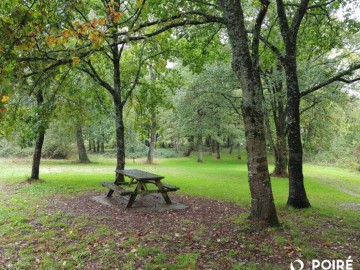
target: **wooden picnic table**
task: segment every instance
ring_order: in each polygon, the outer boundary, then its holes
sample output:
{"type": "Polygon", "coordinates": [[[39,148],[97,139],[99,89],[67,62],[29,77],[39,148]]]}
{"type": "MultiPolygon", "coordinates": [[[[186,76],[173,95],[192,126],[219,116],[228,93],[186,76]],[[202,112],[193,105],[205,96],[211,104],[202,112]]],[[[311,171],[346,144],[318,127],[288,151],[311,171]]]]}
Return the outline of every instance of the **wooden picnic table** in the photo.
{"type": "Polygon", "coordinates": [[[163,183],[161,181],[164,177],[162,176],[135,169],[131,169],[127,170],[116,170],[117,173],[125,176],[130,178],[130,182],[122,182],[118,183],[115,181],[114,183],[106,182],[100,183],[105,187],[110,189],[106,197],[111,197],[114,192],[118,192],[122,196],[130,196],[126,208],[131,208],[137,196],[141,194],[144,195],[152,193],[161,193],[167,205],[172,203],[167,193],[167,192],[178,191],[179,187],[163,183]],[[126,185],[131,186],[132,184],[136,184],[136,188],[132,191],[121,187],[126,185]],[[147,184],[152,184],[156,186],[156,189],[148,189],[147,184]]]}

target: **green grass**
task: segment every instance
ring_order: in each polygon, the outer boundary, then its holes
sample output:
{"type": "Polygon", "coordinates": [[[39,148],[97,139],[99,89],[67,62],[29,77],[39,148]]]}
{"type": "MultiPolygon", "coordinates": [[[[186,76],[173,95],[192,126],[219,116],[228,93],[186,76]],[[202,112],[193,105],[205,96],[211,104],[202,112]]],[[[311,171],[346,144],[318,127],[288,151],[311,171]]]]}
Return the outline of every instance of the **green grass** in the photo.
{"type": "MultiPolygon", "coordinates": [[[[101,181],[114,179],[115,160],[98,157],[93,164],[79,164],[70,160],[42,160],[40,172],[42,181],[29,185],[17,185],[28,178],[31,168],[31,159],[0,159],[0,269],[82,269],[91,262],[97,270],[114,268],[114,262],[121,262],[121,269],[135,269],[140,261],[148,269],[195,269],[200,257],[198,249],[180,254],[166,254],[160,246],[145,246],[130,234],[126,241],[118,243],[111,240],[112,230],[105,226],[99,227],[94,220],[89,219],[75,218],[65,213],[56,212],[49,215],[40,210],[52,195],[70,197],[75,193],[91,190],[105,190],[100,185],[101,181]],[[85,233],[77,228],[92,227],[92,233],[85,233]],[[11,194],[5,190],[11,186],[11,194]]],[[[360,223],[360,172],[334,167],[305,164],[304,169],[306,189],[312,208],[299,211],[285,207],[288,193],[288,179],[272,178],[272,185],[276,204],[282,226],[278,229],[271,229],[262,235],[268,242],[257,243],[254,235],[255,229],[245,221],[246,215],[242,214],[234,220],[234,226],[238,226],[237,238],[246,248],[240,251],[232,249],[225,251],[223,257],[215,259],[209,254],[210,269],[226,264],[232,265],[232,269],[288,269],[288,265],[280,266],[265,262],[258,262],[254,254],[261,254],[265,257],[275,255],[274,247],[288,247],[309,260],[319,257],[341,259],[356,255],[352,252],[360,251],[358,245],[350,246],[359,239],[360,223]],[[344,246],[343,250],[330,249],[332,245],[344,246]],[[321,235],[312,235],[313,231],[322,232],[321,235]],[[247,262],[238,262],[240,256],[247,262]]],[[[246,160],[239,160],[234,156],[224,155],[220,161],[208,155],[202,163],[196,163],[196,157],[157,160],[157,165],[148,165],[138,160],[127,160],[126,168],[136,168],[165,176],[164,182],[182,187],[177,193],[194,195],[234,203],[246,209],[250,204],[250,194],[248,185],[246,160]]],[[[208,229],[199,223],[193,237],[193,242],[202,241],[208,229]]],[[[189,220],[178,226],[190,226],[193,221],[189,220]]],[[[206,239],[206,245],[217,245],[210,239],[206,239]]],[[[231,241],[224,234],[220,241],[231,241]]],[[[163,241],[169,241],[171,236],[164,235],[163,241]]],[[[146,241],[156,241],[149,236],[146,241]]]]}

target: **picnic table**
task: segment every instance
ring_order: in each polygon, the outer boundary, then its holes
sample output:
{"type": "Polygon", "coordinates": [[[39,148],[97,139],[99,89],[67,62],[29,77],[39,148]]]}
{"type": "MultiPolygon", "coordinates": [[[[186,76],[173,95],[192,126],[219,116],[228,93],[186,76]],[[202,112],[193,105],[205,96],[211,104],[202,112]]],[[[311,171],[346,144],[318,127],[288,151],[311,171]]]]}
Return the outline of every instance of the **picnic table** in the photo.
{"type": "Polygon", "coordinates": [[[127,204],[126,208],[131,208],[138,194],[139,195],[144,195],[152,193],[161,193],[167,205],[172,203],[167,193],[169,192],[178,191],[179,187],[163,183],[161,181],[164,177],[162,176],[135,169],[130,169],[128,170],[116,170],[117,173],[125,176],[130,178],[129,182],[123,182],[117,183],[117,180],[113,183],[107,182],[102,182],[101,185],[110,189],[106,197],[111,197],[114,192],[118,192],[122,196],[130,196],[127,204]],[[136,185],[133,191],[126,189],[120,186],[132,185],[136,185]],[[156,189],[148,189],[147,184],[151,184],[155,185],[156,189]]]}

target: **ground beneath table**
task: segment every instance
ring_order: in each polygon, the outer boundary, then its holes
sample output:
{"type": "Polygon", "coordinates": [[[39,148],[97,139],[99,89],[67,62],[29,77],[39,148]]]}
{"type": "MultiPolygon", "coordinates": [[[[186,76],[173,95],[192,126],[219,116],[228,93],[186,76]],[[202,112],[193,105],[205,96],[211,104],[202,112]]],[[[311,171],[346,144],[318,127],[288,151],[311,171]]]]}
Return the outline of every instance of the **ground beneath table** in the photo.
{"type": "Polygon", "coordinates": [[[144,231],[164,228],[168,232],[173,230],[176,231],[181,223],[190,221],[197,227],[201,225],[207,226],[215,224],[225,223],[233,216],[245,211],[238,206],[230,203],[205,198],[174,194],[169,195],[174,204],[166,205],[164,200],[160,194],[153,194],[137,197],[133,206],[131,209],[126,209],[127,197],[115,196],[107,199],[106,192],[86,192],[70,198],[57,197],[51,199],[51,203],[47,208],[53,210],[60,210],[70,214],[77,215],[100,218],[104,224],[111,226],[115,226],[124,230],[139,230],[144,231]]]}

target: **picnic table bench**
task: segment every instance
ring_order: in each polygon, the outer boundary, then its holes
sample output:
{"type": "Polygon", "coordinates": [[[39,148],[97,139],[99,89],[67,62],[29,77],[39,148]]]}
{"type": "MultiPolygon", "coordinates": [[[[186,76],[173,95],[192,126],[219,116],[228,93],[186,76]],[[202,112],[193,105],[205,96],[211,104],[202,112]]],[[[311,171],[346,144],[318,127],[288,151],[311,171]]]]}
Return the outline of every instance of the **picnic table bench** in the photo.
{"type": "Polygon", "coordinates": [[[167,205],[172,203],[167,193],[167,192],[171,192],[176,191],[180,189],[179,187],[163,183],[161,181],[164,177],[162,176],[135,169],[130,169],[128,170],[116,170],[117,173],[125,176],[130,178],[129,182],[122,182],[118,183],[115,181],[114,183],[106,182],[102,182],[101,185],[110,189],[106,197],[111,197],[114,192],[118,193],[122,196],[130,196],[128,203],[126,208],[131,208],[138,194],[139,195],[143,195],[153,193],[161,193],[167,205]],[[121,186],[130,186],[133,184],[137,184],[133,191],[124,188],[121,186]],[[158,189],[148,189],[147,184],[151,184],[155,185],[158,189]]]}

